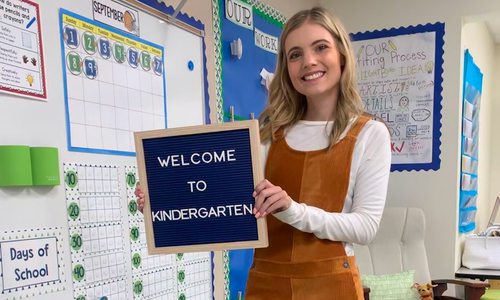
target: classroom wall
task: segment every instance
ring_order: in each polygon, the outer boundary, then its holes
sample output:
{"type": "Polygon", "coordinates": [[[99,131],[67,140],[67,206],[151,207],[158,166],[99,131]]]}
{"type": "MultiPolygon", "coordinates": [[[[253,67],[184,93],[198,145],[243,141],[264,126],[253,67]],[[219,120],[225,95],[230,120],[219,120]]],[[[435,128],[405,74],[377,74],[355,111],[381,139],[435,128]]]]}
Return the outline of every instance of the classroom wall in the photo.
{"type": "MultiPolygon", "coordinates": [[[[61,45],[59,29],[59,8],[63,8],[88,18],[92,19],[92,1],[35,1],[39,6],[40,22],[42,27],[41,34],[43,45],[47,101],[41,101],[0,93],[0,145],[12,145],[47,146],[59,148],[59,156],[61,185],[51,187],[30,187],[0,188],[0,231],[11,231],[50,228],[58,228],[62,231],[63,247],[59,254],[63,259],[63,267],[65,276],[64,290],[55,294],[49,294],[33,297],[37,299],[73,299],[72,272],[72,265],[69,247],[67,210],[62,163],[74,162],[85,164],[118,166],[121,171],[125,165],[132,166],[136,164],[136,157],[67,151],[64,86],[61,62],[61,45]]],[[[155,18],[140,12],[141,38],[160,45],[170,39],[155,30],[162,25],[155,18]]],[[[173,125],[185,125],[202,124],[204,119],[201,108],[204,104],[201,93],[194,93],[200,109],[193,109],[188,111],[196,111],[196,116],[183,117],[185,112],[173,120],[181,118],[181,122],[173,125]],[[182,123],[189,119],[191,124],[182,123]]],[[[127,212],[124,200],[125,196],[121,185],[122,210],[121,214],[126,216],[127,212]]],[[[200,44],[196,45],[184,45],[197,54],[200,60],[200,51],[196,52],[196,46],[201,49],[200,44]]],[[[174,32],[169,25],[162,26],[170,35],[174,32]]],[[[124,243],[125,250],[129,252],[130,244],[127,239],[124,243]]],[[[199,91],[199,86],[184,91],[199,91]]],[[[178,105],[170,106],[171,110],[179,109],[178,105]]],[[[186,103],[181,103],[181,107],[186,107],[186,103]]],[[[170,51],[171,58],[174,51],[170,51]]],[[[168,92],[175,92],[174,88],[168,92]]],[[[172,98],[177,97],[171,93],[172,98]]]]}
{"type": "MultiPolygon", "coordinates": [[[[500,196],[500,178],[500,141],[497,130],[491,130],[491,159],[490,157],[491,170],[490,199],[492,201],[500,196]]],[[[493,84],[492,91],[493,96],[492,99],[492,111],[491,126],[496,129],[500,128],[500,118],[498,117],[500,114],[500,85],[496,84],[493,84]]],[[[493,78],[497,79],[500,78],[500,45],[496,44],[493,63],[496,67],[494,71],[493,78]]],[[[500,213],[498,213],[496,219],[496,223],[500,223],[500,213]]],[[[490,212],[493,208],[493,201],[490,204],[490,212]]]]}
{"type": "MultiPolygon", "coordinates": [[[[0,144],[17,144],[35,146],[49,146],[59,148],[59,162],[99,163],[109,165],[135,165],[135,157],[129,157],[101,154],[95,154],[67,151],[65,110],[60,48],[59,19],[58,11],[61,7],[92,19],[90,0],[84,1],[48,1],[32,0],[39,4],[42,28],[47,96],[47,101],[38,101],[0,93],[0,144]]],[[[61,185],[53,187],[0,188],[0,230],[10,230],[35,228],[60,227],[67,243],[67,219],[64,185],[61,178],[61,185]]],[[[216,120],[215,86],[214,41],[212,14],[212,1],[188,1],[181,11],[205,24],[205,36],[208,82],[212,123],[216,120]]],[[[64,286],[65,290],[56,294],[36,296],[35,299],[72,299],[71,261],[68,247],[66,243],[64,253],[66,281],[64,286]]],[[[290,1],[271,0],[263,2],[277,8],[283,15],[288,16],[299,10],[311,7],[315,3],[305,0],[294,0],[290,1]]],[[[215,293],[217,299],[223,299],[224,291],[224,280],[221,253],[217,251],[216,255],[215,293]]],[[[155,35],[141,29],[141,38],[150,39],[155,35]]],[[[175,8],[181,1],[165,1],[175,8]]],[[[62,179],[62,167],[60,169],[62,179]]]]}
{"type": "Polygon", "coordinates": [[[411,206],[423,208],[427,219],[427,235],[426,242],[431,273],[434,278],[453,278],[455,270],[459,267],[461,254],[457,222],[458,214],[460,155],[461,110],[463,53],[462,34],[463,17],[470,15],[477,15],[489,12],[500,11],[500,3],[482,0],[473,2],[462,0],[453,2],[424,0],[413,3],[403,1],[387,0],[368,2],[360,0],[344,1],[330,1],[320,0],[320,4],[330,9],[344,21],[348,31],[354,32],[439,22],[445,22],[442,109],[441,166],[438,171],[400,172],[392,172],[390,179],[387,206],[411,206]]]}
{"type": "MultiPolygon", "coordinates": [[[[359,0],[341,1],[269,0],[264,2],[278,9],[283,15],[288,16],[301,9],[309,8],[318,3],[330,9],[343,20],[349,32],[354,32],[437,22],[445,22],[445,30],[441,155],[441,168],[437,171],[391,173],[387,205],[394,206],[415,206],[423,209],[427,217],[427,245],[431,272],[434,278],[452,277],[460,262],[460,239],[457,229],[457,220],[460,158],[461,102],[463,49],[469,47],[482,71],[497,79],[500,75],[499,68],[489,68],[493,65],[500,65],[500,46],[492,50],[491,41],[483,24],[466,24],[462,35],[463,17],[493,11],[500,11],[500,2],[481,0],[473,3],[463,0],[455,1],[451,10],[445,1],[439,2],[423,0],[408,9],[407,3],[393,0],[384,0],[371,3],[359,0]]],[[[0,94],[1,109],[0,114],[0,144],[28,144],[32,146],[53,146],[60,148],[60,161],[94,161],[91,154],[63,151],[66,147],[63,90],[59,50],[58,9],[61,4],[67,9],[77,11],[83,4],[79,1],[36,1],[40,6],[44,43],[48,101],[42,102],[0,94]]],[[[493,153],[500,153],[500,140],[494,137],[496,131],[491,128],[500,128],[500,119],[494,117],[500,110],[500,86],[484,81],[481,109],[481,142],[480,186],[488,186],[487,199],[477,201],[480,208],[478,227],[484,226],[484,216],[489,215],[490,207],[487,212],[480,207],[488,207],[493,196],[500,194],[500,157],[493,153]],[[483,118],[489,119],[490,128],[483,122],[483,118]],[[484,157],[490,157],[489,164],[482,162],[484,157]],[[490,168],[491,180],[484,174],[490,168]]],[[[27,217],[33,212],[50,210],[52,214],[40,214],[30,223],[36,226],[61,226],[61,220],[66,221],[66,211],[64,189],[60,187],[48,188],[0,189],[0,206],[3,211],[19,217],[16,222],[0,222],[2,229],[26,228],[23,217],[27,217]]],[[[212,24],[212,1],[187,1],[182,11],[204,23],[206,28],[205,37],[209,92],[210,99],[215,99],[214,44],[212,24]]],[[[122,163],[125,158],[108,155],[100,155],[99,159],[110,164],[122,163]]],[[[58,294],[62,298],[72,298],[70,278],[66,284],[67,290],[58,294]]],[[[219,273],[215,295],[222,297],[222,280],[219,273]]],[[[211,100],[211,119],[216,120],[216,103],[211,100]]],[[[54,299],[50,294],[36,299],[54,299]]],[[[179,1],[170,1],[175,8],[179,1]]],[[[135,163],[134,158],[130,158],[130,163],[135,163]]]]}

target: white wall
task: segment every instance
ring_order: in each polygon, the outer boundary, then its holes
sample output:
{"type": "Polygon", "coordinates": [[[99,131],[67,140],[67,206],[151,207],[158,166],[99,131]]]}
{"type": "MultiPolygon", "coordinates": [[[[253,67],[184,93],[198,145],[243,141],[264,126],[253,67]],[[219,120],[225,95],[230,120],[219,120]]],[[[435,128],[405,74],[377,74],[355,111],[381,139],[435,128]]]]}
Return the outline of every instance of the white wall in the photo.
{"type": "Polygon", "coordinates": [[[441,168],[437,171],[391,173],[388,200],[388,206],[411,206],[423,208],[427,219],[427,246],[431,273],[433,278],[453,278],[455,270],[459,267],[461,257],[457,223],[458,215],[460,152],[460,128],[463,54],[461,40],[462,20],[464,16],[496,11],[500,11],[500,2],[481,0],[472,2],[463,0],[452,1],[437,1],[425,0],[410,3],[406,1],[386,0],[368,2],[360,0],[330,1],[320,0],[320,4],[328,8],[341,18],[350,32],[354,32],[439,22],[445,22],[444,48],[443,99],[441,138],[441,168]]]}
{"type": "MultiPolygon", "coordinates": [[[[67,149],[66,138],[66,127],[61,60],[58,7],[52,2],[38,1],[41,17],[45,70],[47,94],[47,101],[37,101],[0,93],[0,144],[17,144],[33,146],[50,146],[59,148],[59,161],[78,161],[83,163],[90,162],[91,154],[63,151],[67,149]]],[[[50,188],[41,187],[17,188],[0,188],[0,230],[11,230],[53,227],[61,227],[66,244],[64,248],[65,274],[71,274],[71,262],[69,251],[67,228],[64,182],[61,177],[61,185],[50,188]]],[[[71,276],[67,276],[65,290],[56,295],[61,299],[73,299],[73,293],[71,276]]],[[[82,11],[87,5],[90,14],[90,6],[79,2],[61,1],[64,7],[73,11],[82,11]]],[[[125,159],[122,157],[102,155],[97,160],[114,164],[125,159]]],[[[54,299],[54,295],[49,294],[36,297],[40,299],[54,299]]],[[[133,163],[133,158],[128,158],[129,163],[133,163]]],[[[93,15],[86,14],[90,19],[93,15]]]]}
{"type": "MultiPolygon", "coordinates": [[[[40,295],[37,299],[73,299],[71,271],[72,263],[69,248],[66,203],[62,166],[62,162],[73,162],[102,165],[117,165],[121,172],[124,165],[136,165],[135,157],[72,152],[67,151],[65,108],[59,26],[59,8],[64,8],[92,20],[92,1],[38,1],[42,33],[47,95],[47,101],[38,101],[0,93],[0,144],[14,145],[45,146],[57,147],[59,152],[60,173],[61,183],[58,187],[0,188],[0,232],[56,227],[62,229],[63,251],[59,254],[63,257],[65,280],[64,291],[54,294],[40,295]]],[[[184,102],[176,105],[174,100],[169,105],[170,110],[178,112],[178,116],[172,116],[167,113],[170,122],[181,119],[176,124],[190,122],[194,124],[202,124],[204,119],[202,115],[204,106],[202,95],[203,84],[194,85],[198,82],[188,81],[183,85],[191,87],[182,89],[173,94],[175,88],[168,91],[167,98],[176,99],[188,97],[198,101],[196,106],[184,102]],[[195,112],[186,117],[186,106],[191,107],[187,112],[195,112]]],[[[170,49],[166,46],[179,44],[180,36],[186,37],[186,33],[175,35],[176,41],[169,40],[172,32],[176,32],[172,25],[160,24],[156,18],[140,13],[141,38],[170,49]],[[169,37],[165,38],[161,31],[169,32],[169,37]]],[[[197,65],[201,65],[200,39],[193,35],[194,42],[190,38],[187,55],[191,55],[197,65]]],[[[166,57],[180,56],[182,49],[178,47],[172,51],[166,51],[166,57]]],[[[180,70],[174,60],[165,70],[180,70]]],[[[125,253],[129,252],[129,243],[124,241],[125,253]]],[[[127,215],[126,205],[122,205],[122,215],[127,215]]],[[[124,226],[129,227],[127,222],[124,226]]]]}
{"type": "MultiPolygon", "coordinates": [[[[490,133],[491,143],[491,155],[490,159],[491,177],[491,181],[489,194],[490,206],[489,211],[493,210],[494,199],[500,195],[500,141],[498,129],[500,128],[500,85],[497,83],[492,87],[492,107],[491,127],[493,128],[490,133]]],[[[495,66],[495,70],[493,76],[496,82],[498,82],[498,78],[500,78],[500,45],[496,45],[495,54],[493,61],[493,65],[495,66]]],[[[496,222],[500,224],[500,213],[497,214],[496,222]]]]}

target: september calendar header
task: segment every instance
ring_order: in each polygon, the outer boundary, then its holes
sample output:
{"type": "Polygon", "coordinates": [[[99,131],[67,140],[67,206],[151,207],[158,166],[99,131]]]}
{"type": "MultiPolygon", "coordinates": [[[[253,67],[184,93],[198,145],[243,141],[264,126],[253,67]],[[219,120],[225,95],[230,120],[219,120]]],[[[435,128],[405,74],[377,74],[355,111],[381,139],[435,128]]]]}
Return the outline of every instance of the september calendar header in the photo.
{"type": "Polygon", "coordinates": [[[97,26],[83,20],[79,19],[67,14],[63,15],[63,22],[71,25],[77,28],[90,32],[94,34],[101,35],[113,40],[123,43],[128,46],[137,48],[143,51],[147,51],[155,55],[160,56],[162,55],[162,49],[160,49],[144,43],[142,43],[134,39],[124,36],[103,28],[102,26],[97,26]]]}

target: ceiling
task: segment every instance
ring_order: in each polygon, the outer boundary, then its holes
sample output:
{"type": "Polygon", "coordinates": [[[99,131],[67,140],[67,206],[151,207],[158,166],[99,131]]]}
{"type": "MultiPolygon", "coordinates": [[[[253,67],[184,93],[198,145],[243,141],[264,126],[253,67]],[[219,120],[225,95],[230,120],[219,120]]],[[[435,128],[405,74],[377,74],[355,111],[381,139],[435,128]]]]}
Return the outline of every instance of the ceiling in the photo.
{"type": "Polygon", "coordinates": [[[499,15],[495,17],[487,20],[486,21],[487,26],[496,44],[500,44],[500,15],[499,15]]]}

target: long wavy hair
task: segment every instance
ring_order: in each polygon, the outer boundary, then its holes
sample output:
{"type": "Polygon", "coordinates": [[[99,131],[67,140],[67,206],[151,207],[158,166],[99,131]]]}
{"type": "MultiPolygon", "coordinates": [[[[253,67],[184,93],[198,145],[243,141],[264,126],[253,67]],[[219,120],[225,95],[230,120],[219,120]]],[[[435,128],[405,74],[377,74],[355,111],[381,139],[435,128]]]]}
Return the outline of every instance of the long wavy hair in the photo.
{"type": "Polygon", "coordinates": [[[281,35],[279,49],[277,65],[275,75],[269,87],[268,105],[259,117],[261,140],[265,142],[275,140],[275,134],[277,130],[291,126],[299,121],[304,115],[307,109],[306,97],[298,92],[293,86],[288,71],[285,49],[285,42],[290,33],[306,22],[313,22],[325,28],[333,37],[344,64],[341,68],[340,89],[339,96],[337,101],[335,113],[332,117],[334,121],[330,134],[330,146],[336,143],[342,133],[348,125],[351,118],[362,114],[364,110],[362,102],[358,92],[355,70],[355,63],[349,37],[340,20],[321,7],[315,7],[311,9],[298,12],[287,21],[281,35]]]}

